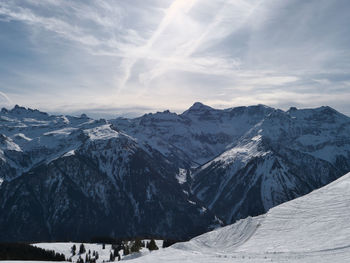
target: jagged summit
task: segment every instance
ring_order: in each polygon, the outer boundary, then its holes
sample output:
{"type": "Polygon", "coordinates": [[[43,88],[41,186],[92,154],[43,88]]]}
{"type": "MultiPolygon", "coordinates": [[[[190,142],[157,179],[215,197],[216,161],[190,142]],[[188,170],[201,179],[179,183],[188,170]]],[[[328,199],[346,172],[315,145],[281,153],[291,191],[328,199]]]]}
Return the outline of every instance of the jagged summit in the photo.
{"type": "Polygon", "coordinates": [[[293,112],[298,110],[298,108],[293,106],[291,107],[286,111],[289,112],[293,112]]]}
{"type": "Polygon", "coordinates": [[[296,107],[291,107],[286,111],[287,113],[296,112],[305,112],[303,113],[312,112],[314,113],[317,112],[329,114],[339,114],[344,115],[342,114],[333,108],[329,106],[319,106],[321,107],[313,108],[304,108],[300,109],[296,107]]]}
{"type": "Polygon", "coordinates": [[[8,113],[8,109],[7,109],[3,107],[1,110],[1,113],[4,114],[8,113]]]}
{"type": "Polygon", "coordinates": [[[48,116],[48,114],[44,112],[40,111],[36,109],[27,108],[22,106],[20,106],[16,104],[11,110],[6,110],[8,109],[3,108],[2,113],[6,113],[20,115],[37,115],[48,116]]]}
{"type": "Polygon", "coordinates": [[[208,106],[203,104],[204,103],[199,102],[196,102],[188,109],[192,110],[196,110],[203,109],[212,108],[208,106]]]}
{"type": "Polygon", "coordinates": [[[2,108],[0,112],[0,116],[15,117],[13,118],[20,119],[31,118],[39,120],[40,119],[44,119],[48,120],[49,119],[59,118],[78,119],[92,119],[84,113],[78,116],[64,115],[63,114],[57,115],[53,115],[49,114],[46,112],[36,109],[29,108],[16,104],[12,109],[8,109],[4,107],[2,108]]]}
{"type": "Polygon", "coordinates": [[[329,106],[322,106],[317,108],[311,109],[313,108],[299,109],[293,108],[289,109],[286,113],[290,115],[291,117],[306,121],[308,120],[313,122],[317,122],[322,121],[323,125],[331,125],[335,124],[339,122],[345,123],[349,122],[349,117],[341,113],[329,106]]]}
{"type": "Polygon", "coordinates": [[[211,107],[203,104],[204,103],[199,102],[195,102],[189,109],[182,113],[184,115],[192,113],[201,113],[212,110],[216,110],[211,107]]]}

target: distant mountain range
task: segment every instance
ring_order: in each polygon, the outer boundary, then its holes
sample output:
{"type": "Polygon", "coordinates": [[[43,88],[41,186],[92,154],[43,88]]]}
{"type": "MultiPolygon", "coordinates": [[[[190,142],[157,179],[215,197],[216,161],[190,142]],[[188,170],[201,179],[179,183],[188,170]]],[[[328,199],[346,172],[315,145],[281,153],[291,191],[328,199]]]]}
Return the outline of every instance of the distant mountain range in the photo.
{"type": "Polygon", "coordinates": [[[220,110],[196,103],[181,115],[167,111],[144,115],[134,119],[93,120],[85,115],[79,117],[50,115],[39,111],[17,106],[10,110],[1,109],[0,117],[0,241],[80,240],[103,235],[114,237],[153,236],[177,239],[187,239],[222,224],[233,223],[238,219],[264,213],[273,206],[305,194],[338,178],[350,170],[350,118],[329,107],[301,110],[294,108],[284,111],[261,105],[220,110]]]}

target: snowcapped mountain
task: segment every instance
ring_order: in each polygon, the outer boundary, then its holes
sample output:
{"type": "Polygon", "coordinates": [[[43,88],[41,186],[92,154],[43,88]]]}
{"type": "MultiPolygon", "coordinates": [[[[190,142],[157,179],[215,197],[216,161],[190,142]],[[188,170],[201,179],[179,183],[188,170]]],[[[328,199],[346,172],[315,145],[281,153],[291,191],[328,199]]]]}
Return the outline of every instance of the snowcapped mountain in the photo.
{"type": "Polygon", "coordinates": [[[48,162],[64,154],[77,148],[82,142],[83,128],[90,128],[98,126],[105,121],[97,121],[87,118],[84,114],[80,117],[62,116],[52,116],[37,110],[27,109],[17,105],[11,110],[2,109],[0,115],[0,176],[3,179],[8,179],[16,177],[29,170],[34,166],[42,162],[48,162]]]}
{"type": "Polygon", "coordinates": [[[232,223],[239,219],[264,213],[272,207],[305,194],[338,178],[350,170],[350,118],[328,107],[300,110],[293,108],[285,112],[262,105],[217,110],[200,103],[196,103],[181,115],[167,111],[144,115],[136,119],[93,120],[84,115],[79,117],[50,115],[42,112],[17,106],[11,110],[2,109],[0,113],[0,233],[1,240],[51,240],[84,239],[96,235],[121,236],[150,235],[178,239],[190,238],[221,222],[218,217],[226,223],[232,223]]]}
{"type": "Polygon", "coordinates": [[[187,182],[192,191],[206,206],[227,223],[233,223],[238,219],[264,213],[271,207],[305,194],[334,180],[350,170],[350,118],[329,107],[322,107],[314,109],[301,109],[291,108],[286,112],[261,105],[218,110],[196,102],[191,108],[179,115],[168,111],[145,115],[135,119],[117,119],[111,121],[115,126],[136,138],[138,141],[147,143],[183,168],[187,169],[193,167],[191,176],[187,176],[187,182]]]}
{"type": "Polygon", "coordinates": [[[255,217],[250,217],[240,220],[234,224],[206,233],[187,242],[176,244],[164,250],[130,261],[134,262],[304,262],[348,262],[350,258],[350,212],[348,208],[350,204],[350,172],[334,182],[304,196],[272,208],[268,213],[255,217]]]}
{"type": "Polygon", "coordinates": [[[161,236],[177,239],[183,239],[204,232],[210,225],[219,223],[211,212],[205,209],[195,197],[184,191],[176,178],[178,170],[156,150],[145,144],[139,143],[123,132],[117,131],[105,120],[96,121],[86,117],[52,116],[36,111],[16,106],[12,111],[2,110],[1,115],[2,125],[0,129],[2,135],[1,154],[1,176],[3,181],[0,188],[0,237],[1,241],[36,240],[56,240],[87,239],[99,235],[123,237],[144,235],[161,236]]]}
{"type": "Polygon", "coordinates": [[[305,194],[334,180],[350,170],[350,118],[339,113],[328,107],[322,107],[317,109],[299,110],[293,108],[286,112],[279,110],[274,110],[239,139],[232,148],[226,151],[211,161],[200,167],[193,177],[193,191],[199,199],[203,201],[212,211],[229,223],[233,223],[238,219],[261,214],[279,204],[305,194]]]}
{"type": "Polygon", "coordinates": [[[138,118],[132,119],[119,118],[111,121],[117,128],[138,139],[138,141],[145,142],[165,155],[166,157],[184,168],[200,165],[212,159],[227,149],[237,140],[264,118],[268,114],[273,111],[273,109],[262,105],[246,107],[240,107],[223,110],[217,110],[197,102],[182,114],[178,114],[167,111],[144,115],[138,118]]]}

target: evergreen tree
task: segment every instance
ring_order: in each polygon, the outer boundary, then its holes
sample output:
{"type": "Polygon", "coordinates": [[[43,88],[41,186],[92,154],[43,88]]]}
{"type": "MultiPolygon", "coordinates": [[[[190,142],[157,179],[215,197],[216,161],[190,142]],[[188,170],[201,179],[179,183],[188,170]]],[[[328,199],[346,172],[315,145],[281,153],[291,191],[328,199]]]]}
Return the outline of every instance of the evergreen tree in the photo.
{"type": "Polygon", "coordinates": [[[110,262],[114,262],[115,260],[113,253],[111,251],[110,256],[110,262]]]}
{"type": "Polygon", "coordinates": [[[124,244],[123,253],[124,257],[125,256],[130,254],[129,248],[127,244],[124,244]]]}
{"type": "Polygon", "coordinates": [[[142,246],[142,243],[140,239],[136,239],[132,244],[130,250],[132,253],[137,252],[139,252],[142,246]]]}
{"type": "Polygon", "coordinates": [[[86,252],[86,250],[84,245],[83,242],[80,246],[79,250],[79,254],[82,254],[86,252]]]}
{"type": "Polygon", "coordinates": [[[96,251],[95,256],[96,261],[99,257],[98,251],[96,251]]]}
{"type": "Polygon", "coordinates": [[[73,256],[76,254],[76,245],[74,244],[71,248],[71,252],[73,256]]]}
{"type": "Polygon", "coordinates": [[[118,250],[116,249],[114,249],[113,252],[115,258],[117,258],[119,254],[118,250]]]}
{"type": "Polygon", "coordinates": [[[116,250],[114,250],[114,254],[113,255],[114,259],[118,259],[116,260],[120,261],[120,255],[118,251],[116,250]]]}
{"type": "Polygon", "coordinates": [[[102,244],[102,249],[105,249],[105,243],[102,244]]]}
{"type": "Polygon", "coordinates": [[[140,248],[144,247],[143,246],[143,244],[141,240],[140,239],[136,239],[135,242],[136,245],[140,248]]]}
{"type": "Polygon", "coordinates": [[[149,243],[148,242],[148,247],[147,247],[150,251],[157,250],[158,250],[158,248],[154,240],[155,239],[151,239],[149,243]]]}

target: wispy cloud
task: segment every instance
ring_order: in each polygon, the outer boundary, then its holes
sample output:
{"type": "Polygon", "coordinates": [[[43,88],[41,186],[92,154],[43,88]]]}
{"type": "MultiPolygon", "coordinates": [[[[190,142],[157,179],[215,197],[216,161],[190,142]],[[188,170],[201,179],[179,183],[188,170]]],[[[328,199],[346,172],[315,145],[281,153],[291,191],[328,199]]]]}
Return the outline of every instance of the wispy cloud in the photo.
{"type": "Polygon", "coordinates": [[[5,93],[0,91],[0,106],[3,107],[9,107],[13,106],[13,102],[12,101],[5,93]]]}
{"type": "MultiPolygon", "coordinates": [[[[350,30],[347,24],[347,15],[350,10],[350,4],[343,0],[313,0],[309,1],[295,0],[280,1],[272,0],[179,0],[117,1],[107,0],[85,1],[67,1],[2,0],[0,4],[0,28],[3,32],[3,58],[0,67],[6,69],[1,75],[3,91],[16,102],[28,105],[34,105],[53,110],[67,108],[66,101],[70,101],[72,111],[85,108],[87,100],[94,108],[123,109],[129,110],[132,106],[144,108],[171,108],[175,110],[187,107],[194,101],[200,100],[215,105],[230,106],[257,103],[263,103],[286,108],[292,105],[305,106],[323,104],[329,104],[350,113],[350,106],[345,105],[344,98],[349,99],[350,67],[350,30]]],[[[4,95],[0,94],[3,101],[8,101],[4,95]]]]}

